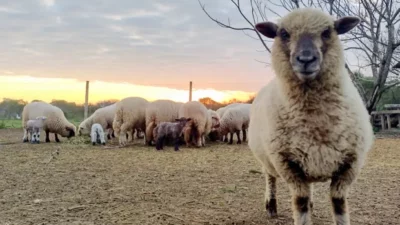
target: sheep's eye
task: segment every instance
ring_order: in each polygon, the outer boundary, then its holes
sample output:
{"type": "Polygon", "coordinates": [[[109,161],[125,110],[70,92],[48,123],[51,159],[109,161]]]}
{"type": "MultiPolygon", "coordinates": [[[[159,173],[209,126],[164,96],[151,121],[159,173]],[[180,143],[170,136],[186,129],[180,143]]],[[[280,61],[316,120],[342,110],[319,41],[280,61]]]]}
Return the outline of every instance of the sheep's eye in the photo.
{"type": "Polygon", "coordinates": [[[281,29],[280,34],[281,39],[286,41],[290,39],[290,35],[289,34],[285,29],[281,29]]]}
{"type": "Polygon", "coordinates": [[[324,30],[321,35],[323,37],[321,38],[328,39],[329,39],[331,35],[331,31],[328,27],[328,29],[324,30]]]}

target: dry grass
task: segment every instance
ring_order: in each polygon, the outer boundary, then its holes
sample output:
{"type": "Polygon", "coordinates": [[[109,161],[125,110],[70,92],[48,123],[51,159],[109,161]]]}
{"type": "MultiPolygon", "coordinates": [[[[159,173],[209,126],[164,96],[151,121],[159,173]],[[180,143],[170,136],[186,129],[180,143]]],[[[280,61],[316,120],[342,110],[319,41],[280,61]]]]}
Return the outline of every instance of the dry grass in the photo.
{"type": "MultiPolygon", "coordinates": [[[[0,130],[0,221],[0,225],[11,224],[240,224],[257,224],[280,225],[292,224],[290,205],[287,186],[280,181],[278,185],[278,218],[270,220],[266,218],[263,202],[265,181],[263,175],[258,172],[260,168],[249,149],[244,145],[227,146],[222,144],[209,146],[205,149],[189,149],[182,147],[180,152],[174,152],[171,147],[159,152],[152,148],[145,147],[140,143],[124,148],[107,148],[86,144],[81,140],[72,140],[61,139],[62,143],[47,143],[35,144],[21,143],[22,133],[20,129],[0,130]]],[[[351,190],[350,202],[352,225],[380,224],[384,225],[399,224],[400,216],[400,139],[378,139],[361,176],[351,190]]],[[[313,217],[315,224],[331,224],[330,207],[328,196],[328,183],[316,185],[314,193],[315,208],[313,217]]]]}

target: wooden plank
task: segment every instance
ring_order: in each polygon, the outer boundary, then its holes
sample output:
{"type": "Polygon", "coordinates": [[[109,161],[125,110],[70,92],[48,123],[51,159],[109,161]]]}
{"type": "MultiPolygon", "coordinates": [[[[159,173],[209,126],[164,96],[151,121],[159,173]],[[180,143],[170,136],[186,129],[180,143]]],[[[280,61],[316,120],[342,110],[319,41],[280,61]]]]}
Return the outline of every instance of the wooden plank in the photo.
{"type": "Polygon", "coordinates": [[[381,126],[382,130],[385,130],[385,126],[384,115],[380,115],[381,122],[381,126]]]}
{"type": "Polygon", "coordinates": [[[386,115],[387,121],[387,125],[388,129],[391,129],[391,120],[390,115],[386,115]]]}
{"type": "Polygon", "coordinates": [[[400,114],[400,110],[384,110],[380,111],[375,111],[370,114],[375,115],[390,114],[400,114]]]}

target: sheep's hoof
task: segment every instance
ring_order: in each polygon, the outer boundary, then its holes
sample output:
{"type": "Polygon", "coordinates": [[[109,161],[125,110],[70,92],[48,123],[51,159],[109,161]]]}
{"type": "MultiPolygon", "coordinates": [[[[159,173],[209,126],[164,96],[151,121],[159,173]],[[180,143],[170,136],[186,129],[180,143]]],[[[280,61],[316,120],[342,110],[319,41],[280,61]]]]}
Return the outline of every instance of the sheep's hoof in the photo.
{"type": "Polygon", "coordinates": [[[276,199],[270,199],[266,204],[266,209],[268,216],[268,217],[273,218],[273,217],[277,217],[277,204],[276,199]]]}
{"type": "Polygon", "coordinates": [[[25,143],[29,141],[27,139],[23,139],[23,143],[25,143]]]}
{"type": "Polygon", "coordinates": [[[239,141],[238,140],[237,144],[241,144],[243,142],[239,141]]]}
{"type": "Polygon", "coordinates": [[[92,142],[93,147],[96,143],[94,142],[92,142]]]}
{"type": "Polygon", "coordinates": [[[105,145],[107,143],[102,143],[102,145],[105,145]]]}

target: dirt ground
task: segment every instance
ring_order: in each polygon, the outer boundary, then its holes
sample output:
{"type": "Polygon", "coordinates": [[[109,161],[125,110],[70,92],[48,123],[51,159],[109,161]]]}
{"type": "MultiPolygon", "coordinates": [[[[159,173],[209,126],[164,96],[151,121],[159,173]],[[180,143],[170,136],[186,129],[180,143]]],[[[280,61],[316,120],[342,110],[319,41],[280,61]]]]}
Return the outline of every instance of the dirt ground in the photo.
{"type": "MultiPolygon", "coordinates": [[[[61,139],[62,143],[54,143],[51,135],[52,143],[30,144],[22,142],[22,129],[0,130],[0,225],[39,224],[165,224],[233,224],[288,225],[292,224],[289,193],[286,185],[280,180],[278,184],[278,219],[267,219],[264,207],[265,178],[259,173],[260,167],[246,145],[211,144],[205,149],[190,149],[182,147],[180,152],[174,152],[170,146],[163,151],[157,151],[140,143],[124,148],[106,148],[72,140],[61,139]]],[[[378,138],[361,175],[351,190],[349,199],[352,225],[400,225],[400,139],[390,138],[378,138]]],[[[328,194],[328,182],[314,186],[314,224],[332,224],[328,194]]],[[[116,141],[107,146],[116,145],[116,141]]]]}

